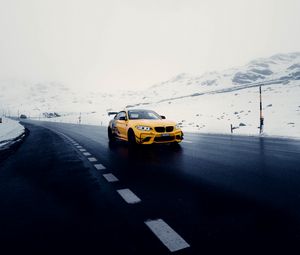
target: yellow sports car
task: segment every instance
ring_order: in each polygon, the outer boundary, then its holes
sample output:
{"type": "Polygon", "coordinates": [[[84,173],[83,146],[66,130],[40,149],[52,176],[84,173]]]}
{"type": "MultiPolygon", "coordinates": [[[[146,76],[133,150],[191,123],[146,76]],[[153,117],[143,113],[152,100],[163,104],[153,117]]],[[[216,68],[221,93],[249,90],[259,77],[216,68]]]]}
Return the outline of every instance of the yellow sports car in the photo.
{"type": "Polygon", "coordinates": [[[108,115],[115,115],[114,119],[109,122],[108,131],[108,136],[110,143],[118,139],[128,141],[131,145],[142,144],[165,143],[170,143],[177,144],[183,140],[183,133],[179,126],[175,122],[166,120],[164,116],[160,116],[155,112],[151,110],[137,109],[132,110],[126,110],[118,112],[109,112],[108,115]]]}

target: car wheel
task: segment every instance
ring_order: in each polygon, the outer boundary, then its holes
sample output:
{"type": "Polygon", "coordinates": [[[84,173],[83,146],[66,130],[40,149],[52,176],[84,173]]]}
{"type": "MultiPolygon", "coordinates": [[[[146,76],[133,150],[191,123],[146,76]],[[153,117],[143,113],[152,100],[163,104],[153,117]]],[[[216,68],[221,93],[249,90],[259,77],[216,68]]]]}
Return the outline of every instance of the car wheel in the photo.
{"type": "Polygon", "coordinates": [[[112,130],[109,126],[108,129],[108,136],[109,142],[114,142],[116,140],[114,134],[113,135],[112,130]]]}
{"type": "Polygon", "coordinates": [[[129,130],[128,135],[128,142],[130,146],[136,146],[137,144],[134,132],[133,130],[129,130]]]}

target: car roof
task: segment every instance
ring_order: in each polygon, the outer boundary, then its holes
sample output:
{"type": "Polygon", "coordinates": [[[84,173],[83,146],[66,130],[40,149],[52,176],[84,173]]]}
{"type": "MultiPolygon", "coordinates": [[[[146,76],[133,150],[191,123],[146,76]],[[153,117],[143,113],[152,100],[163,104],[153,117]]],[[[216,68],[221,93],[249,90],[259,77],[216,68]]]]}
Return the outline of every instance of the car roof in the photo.
{"type": "Polygon", "coordinates": [[[146,109],[126,109],[126,111],[152,111],[154,110],[146,109]]]}

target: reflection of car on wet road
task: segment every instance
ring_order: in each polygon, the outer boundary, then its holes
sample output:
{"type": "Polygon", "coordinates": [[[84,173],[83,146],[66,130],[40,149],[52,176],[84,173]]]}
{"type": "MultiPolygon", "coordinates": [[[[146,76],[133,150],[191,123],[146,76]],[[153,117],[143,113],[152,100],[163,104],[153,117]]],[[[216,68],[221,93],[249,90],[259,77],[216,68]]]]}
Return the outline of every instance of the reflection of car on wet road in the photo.
{"type": "Polygon", "coordinates": [[[183,133],[179,126],[173,121],[166,120],[164,116],[160,116],[155,112],[151,110],[142,110],[137,109],[133,110],[126,110],[118,112],[110,112],[109,115],[115,114],[115,118],[110,121],[108,128],[108,133],[109,141],[114,141],[115,139],[119,139],[127,141],[131,144],[142,144],[165,143],[170,143],[177,144],[183,140],[183,133]]]}

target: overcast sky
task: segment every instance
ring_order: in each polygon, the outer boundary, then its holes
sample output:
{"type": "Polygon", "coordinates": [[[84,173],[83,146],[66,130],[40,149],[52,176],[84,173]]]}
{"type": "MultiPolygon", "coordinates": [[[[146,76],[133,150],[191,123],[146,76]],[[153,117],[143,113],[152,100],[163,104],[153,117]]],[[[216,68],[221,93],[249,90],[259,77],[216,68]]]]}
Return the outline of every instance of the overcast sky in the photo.
{"type": "Polygon", "coordinates": [[[175,0],[36,0],[0,0],[0,79],[16,79],[32,81],[58,81],[70,86],[108,91],[123,89],[142,89],[183,72],[198,74],[208,71],[220,70],[245,64],[256,57],[265,57],[278,53],[300,51],[300,0],[294,0],[175,0]]]}

